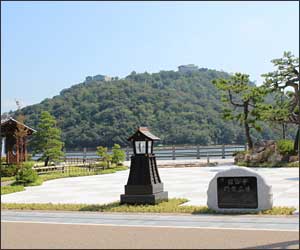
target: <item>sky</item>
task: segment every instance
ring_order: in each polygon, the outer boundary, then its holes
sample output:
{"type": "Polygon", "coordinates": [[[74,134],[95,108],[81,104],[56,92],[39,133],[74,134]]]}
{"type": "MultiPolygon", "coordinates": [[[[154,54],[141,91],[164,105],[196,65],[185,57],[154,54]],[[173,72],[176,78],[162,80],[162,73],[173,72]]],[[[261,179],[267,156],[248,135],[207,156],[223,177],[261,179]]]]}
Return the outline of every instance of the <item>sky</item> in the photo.
{"type": "Polygon", "coordinates": [[[22,107],[38,103],[59,94],[61,90],[84,81],[86,76],[99,74],[122,77],[129,75],[132,71],[153,73],[162,70],[177,70],[178,65],[195,64],[201,67],[225,71],[231,73],[240,72],[249,74],[252,81],[259,85],[263,82],[262,74],[275,70],[270,60],[282,57],[284,51],[291,51],[294,55],[299,56],[299,3],[282,1],[266,2],[158,2],[24,2],[1,2],[1,113],[17,109],[15,100],[19,101],[22,107]]]}

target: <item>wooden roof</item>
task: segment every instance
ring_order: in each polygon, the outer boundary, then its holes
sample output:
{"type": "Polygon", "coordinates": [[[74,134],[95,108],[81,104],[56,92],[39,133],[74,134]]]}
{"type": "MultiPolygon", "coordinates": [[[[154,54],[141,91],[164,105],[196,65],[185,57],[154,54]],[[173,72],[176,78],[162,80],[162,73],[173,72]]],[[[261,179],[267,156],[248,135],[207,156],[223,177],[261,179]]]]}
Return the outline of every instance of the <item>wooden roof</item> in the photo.
{"type": "Polygon", "coordinates": [[[1,135],[10,128],[11,129],[15,129],[17,125],[22,125],[20,126],[24,127],[27,132],[28,135],[30,135],[35,132],[36,132],[36,130],[16,120],[11,117],[8,118],[3,120],[1,120],[1,135]]]}
{"type": "Polygon", "coordinates": [[[152,134],[147,127],[139,127],[135,133],[127,139],[129,140],[127,141],[137,140],[142,139],[140,140],[147,139],[151,140],[156,141],[160,140],[160,138],[152,134]]]}

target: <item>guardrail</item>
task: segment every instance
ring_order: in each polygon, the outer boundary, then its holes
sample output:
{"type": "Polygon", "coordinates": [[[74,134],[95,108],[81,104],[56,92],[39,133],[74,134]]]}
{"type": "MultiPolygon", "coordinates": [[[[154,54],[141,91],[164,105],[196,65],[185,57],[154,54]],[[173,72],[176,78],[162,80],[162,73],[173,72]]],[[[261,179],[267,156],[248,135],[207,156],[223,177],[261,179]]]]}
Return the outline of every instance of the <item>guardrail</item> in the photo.
{"type": "MultiPolygon", "coordinates": [[[[207,146],[203,146],[197,145],[195,146],[175,146],[160,148],[162,147],[155,147],[154,150],[157,159],[160,160],[193,159],[201,159],[205,158],[208,162],[210,158],[221,158],[232,157],[235,152],[242,151],[247,149],[247,147],[243,145],[227,145],[207,146]]],[[[80,168],[80,171],[96,171],[95,164],[101,160],[99,156],[97,156],[95,150],[91,151],[87,151],[85,148],[83,151],[79,151],[65,152],[65,156],[61,159],[63,166],[34,167],[40,175],[41,174],[52,172],[70,172],[71,168],[67,167],[70,166],[75,165],[80,168]]],[[[126,152],[126,160],[130,160],[131,155],[133,155],[133,152],[131,148],[127,147],[122,149],[126,152]]]]}
{"type": "MultiPolygon", "coordinates": [[[[168,159],[172,160],[181,159],[199,159],[208,157],[213,158],[219,157],[220,158],[232,157],[234,152],[246,150],[248,148],[244,145],[222,145],[206,146],[196,145],[194,146],[183,146],[159,147],[154,147],[154,152],[158,160],[163,159],[168,159]]],[[[64,162],[77,164],[82,163],[88,163],[86,164],[94,163],[100,160],[100,157],[96,153],[95,149],[88,150],[84,147],[82,151],[65,151],[65,156],[63,159],[64,162]]],[[[126,147],[128,148],[122,148],[126,153],[126,160],[130,160],[130,157],[133,153],[132,148],[126,147]]],[[[111,153],[111,151],[108,152],[111,153]]]]}

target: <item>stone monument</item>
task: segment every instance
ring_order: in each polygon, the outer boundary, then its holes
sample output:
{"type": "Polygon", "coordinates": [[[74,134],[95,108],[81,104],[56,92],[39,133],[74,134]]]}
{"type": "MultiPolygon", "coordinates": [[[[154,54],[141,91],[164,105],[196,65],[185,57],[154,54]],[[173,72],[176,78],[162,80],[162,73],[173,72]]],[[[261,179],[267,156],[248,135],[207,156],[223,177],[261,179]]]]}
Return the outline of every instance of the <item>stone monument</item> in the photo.
{"type": "Polygon", "coordinates": [[[250,169],[245,167],[235,167],[222,171],[216,174],[209,184],[207,192],[207,204],[209,208],[219,212],[246,212],[266,210],[267,209],[271,209],[273,204],[273,200],[272,187],[266,183],[265,179],[262,176],[250,169]]]}

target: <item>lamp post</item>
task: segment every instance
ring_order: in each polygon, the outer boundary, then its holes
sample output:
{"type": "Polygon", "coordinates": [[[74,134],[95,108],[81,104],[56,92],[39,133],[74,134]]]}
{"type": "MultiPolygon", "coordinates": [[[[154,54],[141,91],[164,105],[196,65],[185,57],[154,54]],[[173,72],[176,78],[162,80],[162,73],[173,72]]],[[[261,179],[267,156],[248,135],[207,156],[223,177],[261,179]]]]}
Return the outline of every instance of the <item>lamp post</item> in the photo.
{"type": "Polygon", "coordinates": [[[131,156],[131,160],[130,171],[128,179],[127,185],[125,185],[125,194],[120,195],[120,204],[155,204],[161,202],[159,201],[168,200],[168,192],[163,191],[163,184],[161,181],[158,171],[155,154],[153,152],[153,142],[161,139],[154,135],[145,127],[139,127],[138,129],[128,140],[132,142],[133,146],[133,156],[131,156]]]}

